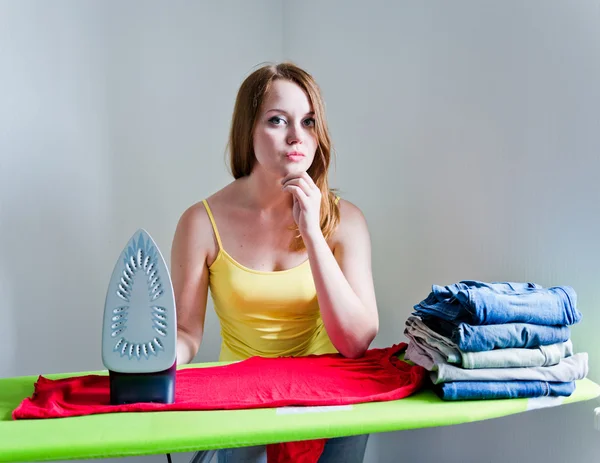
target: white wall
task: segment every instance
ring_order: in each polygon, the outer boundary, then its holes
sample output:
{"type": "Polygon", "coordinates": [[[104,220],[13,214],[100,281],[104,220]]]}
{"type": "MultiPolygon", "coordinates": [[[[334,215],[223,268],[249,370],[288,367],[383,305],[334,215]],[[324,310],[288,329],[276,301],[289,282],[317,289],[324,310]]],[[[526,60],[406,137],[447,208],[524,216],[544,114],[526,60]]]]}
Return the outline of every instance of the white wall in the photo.
{"type": "MultiPolygon", "coordinates": [[[[0,1],[0,199],[0,315],[4,323],[0,376],[100,369],[100,326],[106,287],[117,255],[135,228],[147,228],[167,258],[176,222],[183,209],[229,182],[224,153],[234,95],[244,76],[259,62],[289,58],[311,71],[322,86],[338,158],[332,184],[364,210],[372,231],[374,270],[382,323],[376,346],[398,341],[413,304],[426,296],[432,283],[447,284],[463,279],[534,281],[544,285],[573,285],[585,320],[572,330],[575,350],[590,352],[590,378],[600,382],[600,355],[596,333],[600,323],[600,214],[599,152],[600,10],[597,1],[482,2],[478,1],[382,2],[341,1],[85,2],[0,1]]],[[[366,461],[511,461],[561,462],[576,454],[578,462],[598,461],[600,437],[593,429],[592,411],[598,400],[474,424],[371,436],[366,461]]],[[[205,341],[197,360],[215,360],[219,347],[218,322],[209,308],[205,341]]],[[[164,462],[165,456],[118,460],[164,462]]],[[[175,462],[185,461],[189,455],[175,455],[175,462]]]]}
{"type": "MultiPolygon", "coordinates": [[[[156,0],[131,2],[62,0],[58,1],[0,0],[0,290],[3,296],[0,311],[3,327],[0,361],[0,377],[103,369],[100,353],[102,313],[108,282],[116,259],[132,233],[141,226],[150,232],[167,260],[177,220],[184,209],[230,181],[225,162],[226,143],[235,94],[245,75],[260,62],[281,60],[283,52],[281,21],[283,5],[272,1],[161,2],[156,0]]],[[[219,349],[219,329],[215,314],[209,309],[206,341],[199,359],[216,359],[219,349]]],[[[122,461],[165,462],[165,455],[122,461]]],[[[189,461],[189,454],[173,455],[175,462],[189,461]]]]}
{"type": "MultiPolygon", "coordinates": [[[[0,74],[2,93],[0,108],[0,244],[0,287],[4,296],[0,309],[4,323],[0,376],[8,376],[103,368],[100,356],[100,328],[107,285],[116,259],[132,233],[141,226],[150,232],[168,261],[176,221],[185,208],[230,181],[224,157],[234,96],[245,75],[259,62],[282,59],[281,5],[275,2],[219,2],[71,2],[17,1],[0,3],[0,74]]],[[[218,351],[218,343],[210,338],[202,354],[214,359],[218,351]]],[[[209,334],[218,339],[218,324],[213,313],[209,318],[209,334]]]]}
{"type": "MultiPolygon", "coordinates": [[[[312,71],[324,91],[333,138],[339,154],[333,185],[362,208],[372,229],[375,282],[382,322],[376,345],[384,346],[396,341],[413,306],[428,294],[431,284],[450,284],[466,278],[490,281],[534,281],[544,285],[572,285],[577,292],[583,321],[571,331],[576,351],[590,353],[590,378],[600,382],[600,183],[597,176],[600,171],[600,3],[588,1],[440,1],[317,2],[288,3],[285,11],[286,55],[312,71]]],[[[600,436],[593,428],[593,409],[599,401],[589,402],[474,424],[371,436],[368,454],[371,461],[530,462],[599,461],[600,436]]]]}

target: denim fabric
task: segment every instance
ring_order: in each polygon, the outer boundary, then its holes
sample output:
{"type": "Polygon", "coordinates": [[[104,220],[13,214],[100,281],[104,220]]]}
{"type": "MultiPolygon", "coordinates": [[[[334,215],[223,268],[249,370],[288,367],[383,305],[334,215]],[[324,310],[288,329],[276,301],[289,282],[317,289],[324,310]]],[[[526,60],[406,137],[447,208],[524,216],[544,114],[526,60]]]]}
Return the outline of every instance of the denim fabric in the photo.
{"type": "Polygon", "coordinates": [[[260,446],[255,446],[232,448],[219,450],[217,453],[217,463],[267,463],[267,454],[265,445],[258,445],[260,446]]]}
{"type": "Polygon", "coordinates": [[[473,400],[496,399],[525,398],[530,398],[548,396],[570,396],[574,391],[576,386],[575,382],[556,382],[534,381],[492,381],[488,382],[482,381],[459,381],[457,382],[449,382],[434,386],[434,391],[444,400],[450,401],[457,400],[473,400]]]}
{"type": "MultiPolygon", "coordinates": [[[[369,434],[359,435],[328,439],[322,454],[319,459],[319,463],[361,463],[363,461],[369,434]]],[[[245,447],[219,450],[217,453],[217,459],[218,463],[267,463],[266,445],[245,447]]]]}
{"type": "Polygon", "coordinates": [[[368,434],[328,439],[322,454],[319,459],[319,463],[362,463],[363,461],[369,435],[368,434]]]}
{"type": "Polygon", "coordinates": [[[448,364],[438,364],[436,370],[430,372],[431,381],[435,384],[447,382],[468,381],[515,381],[519,380],[528,381],[563,382],[568,382],[582,379],[586,377],[588,373],[588,353],[578,353],[567,358],[563,359],[556,365],[545,367],[501,368],[469,369],[465,369],[448,364]]]}
{"type": "Polygon", "coordinates": [[[534,348],[540,346],[569,341],[571,332],[569,326],[550,326],[521,323],[511,323],[492,325],[472,325],[464,323],[453,323],[434,317],[423,317],[423,323],[434,331],[455,343],[462,352],[478,352],[501,348],[534,348]]]}
{"type": "Polygon", "coordinates": [[[581,321],[581,314],[576,307],[577,296],[574,290],[566,285],[549,288],[543,288],[533,283],[487,283],[476,281],[463,281],[452,285],[444,286],[433,285],[430,295],[414,307],[416,315],[431,315],[450,321],[464,322],[476,325],[511,323],[527,323],[543,325],[571,325],[581,321]]]}
{"type": "MultiPolygon", "coordinates": [[[[456,336],[455,332],[459,326],[464,325],[464,323],[460,323],[455,321],[451,321],[445,320],[436,316],[421,314],[420,316],[414,318],[420,318],[423,323],[430,329],[453,342],[459,347],[455,340],[456,336]]],[[[478,327],[497,326],[495,325],[478,325],[478,327]]]]}

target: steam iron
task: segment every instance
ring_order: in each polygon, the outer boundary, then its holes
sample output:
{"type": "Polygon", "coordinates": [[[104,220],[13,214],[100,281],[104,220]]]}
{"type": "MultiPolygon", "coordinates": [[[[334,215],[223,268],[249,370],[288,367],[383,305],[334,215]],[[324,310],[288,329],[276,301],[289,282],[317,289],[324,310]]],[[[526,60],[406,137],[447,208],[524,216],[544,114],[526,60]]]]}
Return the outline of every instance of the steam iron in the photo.
{"type": "Polygon", "coordinates": [[[174,296],[169,272],[157,245],[145,230],[140,229],[132,236],[116,262],[109,284],[105,302],[102,336],[102,362],[109,372],[110,402],[114,405],[141,402],[174,403],[175,397],[176,355],[176,317],[174,296]]]}

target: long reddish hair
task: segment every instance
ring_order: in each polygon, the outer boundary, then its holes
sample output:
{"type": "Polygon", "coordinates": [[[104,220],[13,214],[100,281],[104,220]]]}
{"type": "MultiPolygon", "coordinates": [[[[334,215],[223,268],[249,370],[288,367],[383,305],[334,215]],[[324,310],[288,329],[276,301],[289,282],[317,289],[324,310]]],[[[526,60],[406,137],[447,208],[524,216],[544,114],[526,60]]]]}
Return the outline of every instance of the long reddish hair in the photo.
{"type": "MultiPolygon", "coordinates": [[[[256,158],[253,146],[253,135],[258,113],[266,94],[275,80],[281,79],[290,81],[301,87],[306,93],[315,113],[315,128],[317,140],[317,147],[314,160],[307,172],[321,191],[320,226],[325,239],[329,238],[335,230],[340,220],[339,209],[335,194],[328,186],[328,173],[332,152],[331,141],[325,117],[324,105],[319,87],[312,76],[302,69],[290,62],[284,62],[276,65],[271,64],[263,66],[251,73],[241,85],[236,98],[232,119],[228,146],[229,148],[231,173],[235,179],[250,175],[256,162],[256,158]]],[[[300,251],[305,249],[298,227],[295,226],[296,235],[290,246],[292,250],[300,251]]]]}

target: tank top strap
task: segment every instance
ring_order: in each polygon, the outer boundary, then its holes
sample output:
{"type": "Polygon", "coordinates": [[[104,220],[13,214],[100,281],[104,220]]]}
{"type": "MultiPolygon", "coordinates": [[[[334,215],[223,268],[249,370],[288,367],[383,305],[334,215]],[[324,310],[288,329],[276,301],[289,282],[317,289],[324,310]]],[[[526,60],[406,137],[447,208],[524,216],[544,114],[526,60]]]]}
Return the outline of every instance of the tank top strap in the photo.
{"type": "Polygon", "coordinates": [[[223,248],[220,236],[215,222],[214,217],[206,199],[203,199],[202,202],[207,212],[209,218],[212,225],[213,230],[220,250],[223,248]]]}

